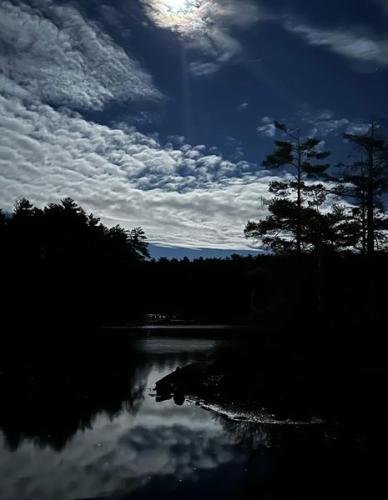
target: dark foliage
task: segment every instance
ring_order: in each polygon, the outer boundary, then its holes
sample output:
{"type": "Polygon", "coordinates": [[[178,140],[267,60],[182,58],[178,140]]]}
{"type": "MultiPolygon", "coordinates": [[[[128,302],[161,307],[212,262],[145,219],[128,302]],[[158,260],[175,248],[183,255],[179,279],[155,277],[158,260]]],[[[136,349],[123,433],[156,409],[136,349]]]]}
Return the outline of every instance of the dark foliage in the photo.
{"type": "Polygon", "coordinates": [[[260,255],[256,257],[234,257],[230,259],[199,259],[191,262],[186,259],[169,261],[165,259],[144,263],[143,299],[145,308],[150,312],[161,312],[180,317],[207,321],[244,323],[250,321],[258,325],[260,331],[282,330],[296,325],[301,329],[309,329],[313,337],[315,328],[331,329],[340,334],[344,329],[351,330],[362,326],[376,327],[384,320],[388,319],[385,305],[386,285],[388,278],[388,256],[383,253],[375,255],[373,260],[350,253],[339,254],[327,253],[318,260],[314,254],[308,254],[299,259],[297,255],[260,255]]]}
{"type": "Polygon", "coordinates": [[[36,323],[46,323],[59,326],[75,322],[95,323],[114,316],[136,316],[139,311],[136,301],[136,284],[138,280],[139,264],[148,257],[147,241],[141,227],[128,232],[119,226],[107,228],[93,214],[89,215],[71,199],[67,198],[57,204],[53,203],[41,209],[34,207],[26,198],[17,202],[13,213],[7,217],[3,215],[0,220],[0,256],[2,264],[2,297],[3,317],[12,323],[25,322],[29,325],[36,323]]]}
{"type": "Polygon", "coordinates": [[[339,194],[355,201],[357,206],[352,209],[352,216],[358,227],[359,236],[358,241],[358,249],[364,254],[372,255],[374,251],[383,249],[387,242],[388,218],[386,214],[383,198],[388,189],[388,144],[381,134],[380,125],[373,121],[369,126],[367,132],[363,134],[345,134],[345,138],[354,146],[358,159],[353,164],[342,169],[337,179],[337,185],[336,189],[339,194]]]}
{"type": "Polygon", "coordinates": [[[258,223],[249,222],[245,230],[246,237],[263,237],[263,244],[276,251],[295,251],[300,254],[304,250],[316,247],[317,241],[309,237],[310,227],[316,227],[316,219],[319,219],[318,226],[322,225],[323,219],[319,209],[326,199],[326,194],[323,184],[312,183],[328,169],[329,164],[321,162],[331,154],[321,151],[320,146],[321,142],[315,138],[303,138],[299,129],[294,130],[281,123],[275,122],[275,126],[284,136],[286,140],[276,140],[274,152],[266,157],[262,165],[270,169],[277,169],[287,167],[291,172],[292,180],[270,182],[269,191],[276,196],[269,205],[270,216],[258,223]]]}
{"type": "Polygon", "coordinates": [[[91,427],[96,416],[102,413],[113,417],[125,409],[129,413],[136,412],[144,391],[145,380],[138,377],[136,369],[141,361],[131,338],[99,333],[92,330],[79,330],[74,328],[63,335],[57,330],[53,329],[50,335],[40,335],[30,330],[31,336],[22,331],[9,330],[3,333],[0,345],[0,396],[2,407],[0,418],[0,428],[10,449],[15,450],[25,439],[40,447],[50,446],[59,452],[77,432],[91,427]]]}

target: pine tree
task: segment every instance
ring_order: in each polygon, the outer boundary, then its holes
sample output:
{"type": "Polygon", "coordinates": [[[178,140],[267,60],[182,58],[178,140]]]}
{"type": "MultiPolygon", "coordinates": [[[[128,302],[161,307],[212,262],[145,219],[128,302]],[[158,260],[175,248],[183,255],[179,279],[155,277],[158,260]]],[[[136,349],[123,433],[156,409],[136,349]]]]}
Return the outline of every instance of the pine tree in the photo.
{"type": "Polygon", "coordinates": [[[361,252],[365,255],[373,255],[374,251],[383,247],[387,241],[388,221],[383,201],[383,194],[388,191],[388,144],[381,134],[381,126],[373,120],[364,134],[345,134],[345,138],[356,147],[360,157],[339,177],[340,183],[336,190],[338,194],[350,198],[351,202],[355,202],[356,206],[352,208],[352,214],[359,227],[359,241],[361,252]]]}
{"type": "Polygon", "coordinates": [[[324,185],[312,182],[325,172],[329,165],[321,162],[328,157],[330,153],[321,151],[320,146],[321,142],[315,138],[303,138],[299,130],[293,130],[280,123],[275,122],[276,128],[281,131],[287,140],[275,140],[275,151],[263,161],[262,166],[272,169],[289,168],[292,176],[292,180],[276,181],[270,183],[269,191],[275,195],[269,206],[270,215],[265,219],[257,223],[249,221],[245,229],[245,237],[250,238],[260,238],[264,245],[278,252],[296,251],[298,255],[304,250],[308,250],[315,246],[311,230],[312,226],[322,219],[319,209],[326,199],[327,194],[324,185]]]}

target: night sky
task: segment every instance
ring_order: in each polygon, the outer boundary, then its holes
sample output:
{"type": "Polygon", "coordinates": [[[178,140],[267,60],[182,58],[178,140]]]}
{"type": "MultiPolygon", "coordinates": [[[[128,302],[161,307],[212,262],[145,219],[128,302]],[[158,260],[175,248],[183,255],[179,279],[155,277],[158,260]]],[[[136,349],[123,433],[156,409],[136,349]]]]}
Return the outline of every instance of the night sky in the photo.
{"type": "Polygon", "coordinates": [[[10,211],[16,199],[25,196],[39,206],[69,196],[110,225],[119,224],[128,228],[141,225],[154,246],[171,247],[175,256],[196,249],[248,250],[251,244],[243,238],[244,223],[266,213],[261,197],[265,196],[270,175],[260,165],[276,137],[272,119],[286,121],[323,140],[322,147],[332,150],[335,163],[346,155],[342,133],[362,131],[365,123],[373,114],[385,118],[388,112],[388,0],[106,0],[61,1],[45,0],[0,0],[0,208],[10,211]]]}

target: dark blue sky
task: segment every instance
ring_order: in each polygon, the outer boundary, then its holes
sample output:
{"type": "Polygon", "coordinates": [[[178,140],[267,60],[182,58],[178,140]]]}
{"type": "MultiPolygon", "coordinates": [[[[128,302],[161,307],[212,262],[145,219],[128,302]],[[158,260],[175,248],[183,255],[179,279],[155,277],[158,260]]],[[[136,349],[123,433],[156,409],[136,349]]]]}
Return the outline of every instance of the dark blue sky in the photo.
{"type": "Polygon", "coordinates": [[[325,147],[333,150],[333,162],[344,158],[345,146],[341,137],[344,131],[360,130],[371,115],[386,117],[388,108],[388,0],[292,0],[123,0],[99,1],[3,0],[0,5],[0,112],[2,116],[0,140],[0,205],[8,210],[17,196],[27,196],[38,205],[69,195],[110,224],[119,223],[127,227],[142,225],[153,244],[175,248],[248,249],[242,233],[246,220],[265,214],[260,198],[265,195],[269,175],[259,166],[275,137],[272,119],[281,119],[298,126],[322,139],[325,147]]]}

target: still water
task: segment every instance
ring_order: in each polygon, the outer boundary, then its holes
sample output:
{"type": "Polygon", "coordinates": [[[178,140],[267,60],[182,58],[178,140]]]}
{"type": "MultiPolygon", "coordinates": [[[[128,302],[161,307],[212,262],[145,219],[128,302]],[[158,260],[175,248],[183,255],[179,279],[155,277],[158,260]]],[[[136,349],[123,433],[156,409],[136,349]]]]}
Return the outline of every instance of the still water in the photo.
{"type": "MultiPolygon", "coordinates": [[[[65,408],[66,396],[61,404],[55,397],[55,411],[51,413],[50,402],[44,401],[44,425],[38,425],[34,407],[21,404],[17,406],[19,414],[12,421],[0,420],[0,500],[146,499],[223,499],[258,498],[269,499],[354,497],[377,484],[379,469],[369,461],[370,456],[376,457],[365,434],[353,430],[348,434],[329,426],[260,425],[233,421],[188,402],[179,407],[172,401],[156,402],[153,390],[156,381],[180,366],[199,358],[215,347],[217,341],[209,339],[182,339],[151,336],[137,342],[133,368],[127,382],[130,386],[124,397],[117,392],[118,401],[105,398],[108,387],[97,380],[97,390],[92,398],[85,392],[83,398],[88,400],[87,409],[81,400],[69,410],[65,408]],[[52,420],[58,418],[58,411],[62,412],[59,428],[52,420]],[[81,412],[75,420],[72,413],[81,412]]],[[[41,395],[34,396],[31,404],[43,404],[41,395]]]]}

